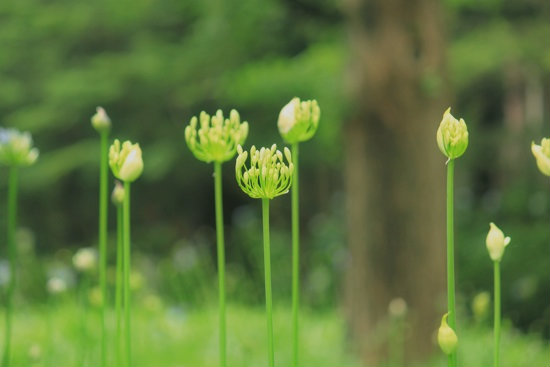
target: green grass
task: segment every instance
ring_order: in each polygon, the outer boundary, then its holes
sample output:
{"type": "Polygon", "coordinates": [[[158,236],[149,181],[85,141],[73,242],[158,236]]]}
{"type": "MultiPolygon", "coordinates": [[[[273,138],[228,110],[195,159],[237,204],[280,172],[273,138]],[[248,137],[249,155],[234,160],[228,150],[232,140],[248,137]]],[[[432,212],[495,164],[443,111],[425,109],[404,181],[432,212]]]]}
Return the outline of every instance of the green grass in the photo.
{"type": "MultiPolygon", "coordinates": [[[[206,309],[189,311],[176,307],[164,307],[157,297],[146,297],[139,307],[137,302],[132,314],[133,366],[217,366],[219,362],[218,343],[218,310],[214,304],[206,309]]],[[[98,366],[100,354],[100,335],[99,310],[91,308],[86,318],[89,332],[86,356],[78,355],[82,312],[71,300],[55,302],[48,317],[48,307],[32,308],[18,308],[14,320],[13,365],[24,366],[98,366]],[[48,327],[52,331],[49,337],[48,327]]],[[[305,365],[316,366],[357,366],[358,362],[345,347],[346,343],[342,317],[334,313],[314,313],[303,310],[303,336],[300,354],[305,365]]],[[[267,366],[266,354],[265,308],[261,305],[253,308],[228,304],[227,315],[227,359],[230,366],[267,366]]],[[[291,361],[291,316],[290,309],[275,307],[273,316],[275,336],[275,360],[277,365],[289,365],[291,361]]],[[[112,310],[107,314],[109,327],[108,362],[113,365],[115,352],[114,333],[114,314],[112,310]]]]}
{"type": "MultiPolygon", "coordinates": [[[[137,297],[132,315],[133,366],[217,366],[219,357],[218,348],[218,311],[216,302],[207,308],[189,310],[176,306],[163,305],[161,300],[154,296],[137,297]]],[[[97,366],[100,358],[100,314],[98,308],[90,307],[85,317],[89,331],[87,340],[80,340],[82,311],[68,293],[64,298],[51,303],[51,308],[45,305],[15,307],[12,361],[14,366],[97,366]],[[85,355],[80,355],[81,343],[87,343],[85,355]]],[[[316,312],[304,307],[301,313],[301,327],[300,364],[304,366],[362,366],[360,360],[352,351],[343,316],[336,311],[316,312]]],[[[227,304],[227,360],[229,366],[267,366],[265,310],[262,304],[255,307],[227,304]]],[[[505,321],[502,326],[501,355],[501,366],[527,366],[532,367],[547,366],[548,346],[538,334],[525,335],[514,329],[505,321]]],[[[493,362],[493,338],[491,325],[486,323],[475,326],[464,321],[459,328],[459,344],[458,365],[463,366],[491,366],[493,362]]],[[[289,366],[292,360],[292,322],[291,307],[275,304],[274,308],[275,362],[276,366],[289,366]]],[[[115,344],[114,313],[111,308],[107,315],[108,326],[108,364],[114,366],[115,344]]],[[[446,357],[438,351],[434,336],[434,357],[419,366],[442,366],[446,364],[446,357]]]]}

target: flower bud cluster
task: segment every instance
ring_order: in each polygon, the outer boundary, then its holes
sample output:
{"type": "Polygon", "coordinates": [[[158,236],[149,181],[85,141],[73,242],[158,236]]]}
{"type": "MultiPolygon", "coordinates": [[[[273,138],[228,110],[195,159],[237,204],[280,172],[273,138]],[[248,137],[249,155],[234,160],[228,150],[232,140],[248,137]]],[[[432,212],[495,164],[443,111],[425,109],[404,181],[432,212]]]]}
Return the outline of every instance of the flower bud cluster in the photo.
{"type": "Polygon", "coordinates": [[[229,118],[225,119],[221,110],[218,110],[215,115],[211,116],[204,111],[200,113],[199,118],[194,116],[185,130],[185,138],[188,146],[197,159],[208,163],[213,161],[218,162],[224,162],[233,158],[239,144],[243,144],[248,134],[248,122],[240,122],[240,114],[235,110],[231,110],[229,118]]]}
{"type": "Polygon", "coordinates": [[[272,199],[277,196],[282,195],[288,192],[292,183],[292,179],[294,168],[292,161],[290,150],[285,147],[284,152],[285,162],[283,158],[283,153],[277,149],[276,144],[273,144],[271,148],[267,148],[263,147],[258,151],[254,145],[250,150],[250,154],[239,145],[237,148],[238,156],[236,160],[236,178],[239,185],[244,192],[253,198],[272,199]],[[250,168],[247,167],[246,162],[249,155],[250,155],[250,168]]]}
{"type": "Polygon", "coordinates": [[[143,168],[142,152],[138,143],[133,144],[129,141],[125,141],[122,145],[118,139],[116,139],[109,149],[109,164],[115,177],[125,182],[133,182],[141,175],[143,168]]]}
{"type": "Polygon", "coordinates": [[[280,112],[278,120],[278,128],[281,135],[285,141],[291,144],[309,140],[315,133],[319,124],[320,114],[320,109],[316,100],[300,101],[300,99],[295,96],[288,104],[284,106],[280,112]]]}
{"type": "Polygon", "coordinates": [[[459,157],[464,154],[468,145],[468,131],[464,119],[457,120],[450,112],[450,107],[444,113],[443,118],[437,131],[437,144],[442,153],[450,159],[454,159],[459,157]]]}
{"type": "Polygon", "coordinates": [[[39,155],[38,149],[33,147],[33,142],[31,134],[28,132],[21,132],[15,129],[8,129],[0,128],[0,163],[10,166],[29,166],[35,163],[39,155]]]}

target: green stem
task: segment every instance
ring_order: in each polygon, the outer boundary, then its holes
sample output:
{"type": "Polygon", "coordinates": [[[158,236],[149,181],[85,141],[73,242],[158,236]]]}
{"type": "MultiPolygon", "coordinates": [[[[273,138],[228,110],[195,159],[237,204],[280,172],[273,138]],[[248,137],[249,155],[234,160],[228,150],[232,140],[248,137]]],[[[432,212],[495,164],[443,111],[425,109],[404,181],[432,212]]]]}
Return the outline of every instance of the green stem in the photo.
{"type": "Polygon", "coordinates": [[[291,194],[292,216],[292,312],[293,330],[292,339],[293,351],[292,349],[293,357],[292,362],[294,367],[298,365],[299,311],[299,185],[298,168],[299,144],[295,142],[292,146],[292,159],[294,166],[294,170],[291,194]]]}
{"type": "Polygon", "coordinates": [[[494,363],[495,367],[499,367],[500,334],[501,314],[501,310],[500,271],[500,264],[497,260],[494,263],[494,363]]]}
{"type": "Polygon", "coordinates": [[[225,260],[223,214],[222,189],[222,171],[221,162],[214,162],[215,196],[216,227],[217,239],[217,248],[219,291],[219,342],[220,364],[222,367],[226,367],[226,345],[225,294],[225,260]]]}
{"type": "MultiPolygon", "coordinates": [[[[456,332],[455,291],[454,260],[454,159],[449,159],[447,166],[447,281],[448,303],[448,322],[450,327],[456,332]]],[[[457,361],[457,353],[456,350],[448,356],[448,367],[456,367],[457,361]]]]}
{"type": "Polygon", "coordinates": [[[269,366],[274,367],[274,357],[273,334],[272,307],[271,269],[270,250],[269,218],[269,199],[264,198],[262,201],[263,223],[263,232],[264,254],[265,285],[266,303],[267,327],[267,343],[269,366]]]}
{"type": "Polygon", "coordinates": [[[116,270],[116,288],[115,299],[116,321],[116,361],[118,366],[123,365],[122,360],[122,308],[123,286],[123,213],[123,209],[120,204],[117,208],[117,247],[116,270]]]}
{"type": "Polygon", "coordinates": [[[100,178],[99,207],[99,280],[101,292],[101,306],[100,310],[101,324],[101,366],[106,365],[106,353],[107,343],[106,332],[105,309],[107,295],[106,278],[107,254],[107,235],[108,205],[108,130],[101,133],[100,138],[101,142],[100,178]]]}
{"type": "Polygon", "coordinates": [[[17,207],[18,166],[11,166],[9,172],[8,201],[7,242],[10,267],[10,275],[6,298],[5,329],[5,340],[2,366],[9,367],[10,361],[12,330],[13,306],[13,300],[16,283],[16,269],[17,255],[15,239],[17,207]]]}
{"type": "Polygon", "coordinates": [[[89,285],[90,281],[88,272],[83,272],[79,291],[80,301],[80,308],[81,312],[80,319],[81,324],[80,331],[80,365],[83,366],[86,364],[87,351],[89,350],[88,333],[87,323],[88,313],[88,299],[89,285]]]}
{"type": "Polygon", "coordinates": [[[123,204],[123,243],[124,251],[123,258],[124,270],[123,268],[124,276],[124,297],[125,333],[126,365],[131,367],[131,306],[130,283],[130,265],[131,267],[130,258],[131,247],[130,230],[130,182],[124,182],[124,186],[125,192],[123,204]]]}

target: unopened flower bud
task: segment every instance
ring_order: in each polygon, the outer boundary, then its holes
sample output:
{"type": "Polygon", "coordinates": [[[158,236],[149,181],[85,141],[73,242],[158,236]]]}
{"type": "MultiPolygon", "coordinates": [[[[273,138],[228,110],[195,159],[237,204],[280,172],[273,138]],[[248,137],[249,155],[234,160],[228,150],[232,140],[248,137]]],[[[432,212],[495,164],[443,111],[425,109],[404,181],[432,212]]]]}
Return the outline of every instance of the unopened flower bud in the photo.
{"type": "Polygon", "coordinates": [[[531,150],[536,160],[537,165],[540,171],[546,176],[550,176],[550,138],[543,138],[541,141],[541,145],[536,145],[533,141],[531,146],[531,150]]]}
{"type": "Polygon", "coordinates": [[[91,120],[92,125],[94,129],[100,133],[106,132],[110,130],[111,128],[111,121],[105,110],[101,107],[97,107],[96,112],[92,117],[91,120]]]}
{"type": "Polygon", "coordinates": [[[488,292],[481,292],[474,296],[472,303],[472,310],[475,318],[478,322],[484,319],[487,315],[489,310],[490,302],[490,296],[488,292]]]}
{"type": "Polygon", "coordinates": [[[295,96],[288,104],[284,106],[280,112],[278,120],[278,128],[281,135],[285,141],[292,144],[309,140],[315,133],[319,124],[320,114],[320,109],[316,100],[302,101],[295,96]]]}
{"type": "Polygon", "coordinates": [[[95,249],[91,248],[80,248],[75,254],[72,259],[73,260],[73,264],[78,271],[87,272],[92,270],[95,268],[97,261],[97,253],[95,249]]]}
{"type": "Polygon", "coordinates": [[[124,186],[122,185],[120,181],[115,181],[115,186],[112,192],[111,198],[112,202],[115,206],[121,206],[124,200],[125,194],[124,186]]]}
{"type": "Polygon", "coordinates": [[[110,147],[109,156],[109,164],[115,177],[125,182],[133,182],[141,175],[143,168],[142,152],[139,144],[133,144],[129,141],[125,141],[121,146],[120,142],[117,138],[110,147]]]}
{"type": "Polygon", "coordinates": [[[0,128],[0,163],[10,166],[29,166],[35,163],[39,155],[38,149],[33,147],[33,142],[31,134],[28,132],[21,132],[15,129],[6,129],[0,128]]]}
{"type": "Polygon", "coordinates": [[[454,330],[448,325],[447,321],[448,313],[446,313],[442,318],[441,324],[439,328],[437,337],[439,345],[443,352],[448,355],[452,353],[456,350],[458,342],[457,336],[454,330]]]}
{"type": "Polygon", "coordinates": [[[493,261],[500,261],[503,255],[505,247],[510,243],[511,239],[510,237],[505,237],[503,233],[494,223],[490,223],[490,229],[487,236],[486,241],[486,245],[490,256],[493,261]]]}
{"type": "Polygon", "coordinates": [[[464,154],[468,145],[468,134],[467,127],[463,119],[458,120],[450,114],[450,107],[444,113],[443,118],[437,131],[437,144],[442,153],[450,159],[454,159],[459,157],[464,154]]]}

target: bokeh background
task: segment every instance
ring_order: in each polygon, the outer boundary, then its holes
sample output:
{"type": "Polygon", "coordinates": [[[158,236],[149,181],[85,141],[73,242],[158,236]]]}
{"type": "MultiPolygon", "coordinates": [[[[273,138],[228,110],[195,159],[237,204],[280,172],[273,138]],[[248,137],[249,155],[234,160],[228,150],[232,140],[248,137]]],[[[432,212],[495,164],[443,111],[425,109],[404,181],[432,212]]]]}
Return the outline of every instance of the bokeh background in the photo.
{"type": "MultiPolygon", "coordinates": [[[[96,106],[104,106],[113,121],[112,137],[137,141],[143,148],[145,174],[134,185],[132,206],[135,301],[136,343],[149,348],[135,348],[144,365],[216,364],[216,272],[212,166],[195,160],[185,144],[183,131],[192,115],[236,108],[251,127],[246,146],[283,145],[275,124],[280,110],[293,96],[317,99],[323,112],[317,136],[301,146],[302,301],[304,322],[302,356],[305,365],[431,363],[444,361],[434,343],[434,333],[445,310],[445,159],[438,150],[434,136],[444,110],[450,105],[455,116],[465,118],[470,134],[470,147],[456,165],[456,237],[460,356],[466,365],[491,363],[491,307],[475,314],[470,307],[475,294],[492,290],[492,266],[484,244],[489,222],[494,221],[513,239],[502,260],[505,331],[503,363],[547,364],[550,317],[550,190],[548,179],[539,173],[530,152],[530,142],[549,135],[550,3],[542,0],[289,0],[119,1],[5,0],[0,3],[0,125],[30,131],[41,154],[38,163],[22,172],[18,237],[20,286],[17,293],[16,358],[22,364],[93,364],[97,359],[93,311],[89,311],[88,354],[78,353],[79,343],[71,344],[79,320],[81,276],[72,267],[71,258],[77,249],[97,245],[98,137],[89,122],[96,106]],[[69,288],[63,298],[48,293],[47,280],[55,276],[64,278],[69,288]]],[[[246,365],[264,365],[263,280],[260,203],[241,192],[234,179],[233,161],[224,165],[224,193],[228,279],[230,362],[246,365]]],[[[273,290],[277,313],[277,359],[282,365],[289,360],[291,254],[290,249],[290,196],[272,201],[273,290]]],[[[4,287],[7,275],[6,246],[0,246],[0,286],[4,287]]],[[[115,211],[110,208],[110,265],[114,265],[115,211]]],[[[5,199],[0,200],[0,236],[5,234],[5,199]]],[[[7,170],[0,170],[0,195],[6,196],[7,170]]],[[[88,307],[93,310],[93,291],[88,307]]]]}

